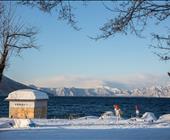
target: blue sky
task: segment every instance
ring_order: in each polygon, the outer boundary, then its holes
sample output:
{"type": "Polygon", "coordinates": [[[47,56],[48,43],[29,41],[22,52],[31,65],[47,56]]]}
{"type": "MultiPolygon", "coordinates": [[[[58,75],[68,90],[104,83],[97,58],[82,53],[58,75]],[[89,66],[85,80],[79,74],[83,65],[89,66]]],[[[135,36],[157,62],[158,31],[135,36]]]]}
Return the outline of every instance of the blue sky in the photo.
{"type": "Polygon", "coordinates": [[[55,87],[67,86],[86,87],[96,87],[108,83],[108,81],[114,85],[116,83],[127,84],[131,84],[135,86],[139,86],[156,84],[163,81],[163,82],[168,80],[166,74],[170,70],[169,66],[169,62],[163,62],[159,60],[159,58],[152,53],[153,49],[148,48],[149,44],[151,44],[150,34],[152,31],[165,33],[167,31],[163,27],[169,24],[169,20],[158,26],[149,23],[144,33],[145,38],[139,38],[132,34],[125,35],[119,34],[117,36],[104,40],[95,41],[88,38],[88,36],[94,36],[101,32],[98,30],[113,14],[106,10],[100,2],[89,2],[87,6],[83,6],[81,2],[74,2],[73,4],[76,8],[74,11],[78,21],[77,25],[82,28],[79,32],[73,29],[63,21],[58,21],[56,13],[54,12],[50,14],[44,13],[34,8],[30,8],[23,6],[17,6],[16,11],[16,15],[20,17],[25,24],[37,27],[39,33],[37,36],[37,43],[40,47],[38,51],[33,49],[24,51],[21,55],[21,57],[12,57],[9,62],[9,67],[4,73],[9,77],[17,81],[27,84],[34,84],[38,86],[55,87]]]}

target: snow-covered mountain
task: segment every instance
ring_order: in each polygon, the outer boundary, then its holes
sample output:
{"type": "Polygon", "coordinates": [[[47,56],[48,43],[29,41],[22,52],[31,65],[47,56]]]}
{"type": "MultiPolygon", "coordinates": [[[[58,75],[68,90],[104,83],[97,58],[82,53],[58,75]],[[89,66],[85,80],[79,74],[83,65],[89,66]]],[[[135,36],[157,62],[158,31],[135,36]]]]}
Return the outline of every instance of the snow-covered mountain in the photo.
{"type": "Polygon", "coordinates": [[[23,84],[19,83],[4,76],[1,83],[0,84],[0,96],[7,96],[8,94],[9,93],[15,90],[29,88],[31,88],[43,91],[47,93],[51,96],[113,96],[111,97],[118,96],[127,96],[134,97],[132,96],[152,97],[170,97],[170,85],[162,86],[155,86],[139,89],[127,90],[109,87],[110,86],[103,86],[96,88],[89,88],[89,89],[70,87],[72,88],[65,88],[67,87],[59,88],[39,88],[33,85],[27,86],[23,84]]]}
{"type": "Polygon", "coordinates": [[[135,96],[140,97],[140,96],[145,97],[170,97],[170,86],[154,86],[147,88],[138,89],[128,90],[121,89],[108,87],[106,86],[102,86],[104,87],[94,88],[87,89],[79,88],[73,88],[75,87],[69,88],[64,87],[62,88],[36,88],[39,90],[44,91],[48,93],[53,96],[133,96],[131,97],[135,96]]]}

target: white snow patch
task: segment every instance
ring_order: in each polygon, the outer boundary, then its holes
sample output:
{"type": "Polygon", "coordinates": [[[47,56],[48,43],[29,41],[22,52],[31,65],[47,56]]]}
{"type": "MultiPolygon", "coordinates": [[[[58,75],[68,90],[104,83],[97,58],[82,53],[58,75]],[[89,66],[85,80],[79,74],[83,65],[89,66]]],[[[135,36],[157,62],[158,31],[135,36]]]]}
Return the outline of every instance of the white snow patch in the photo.
{"type": "Polygon", "coordinates": [[[29,128],[30,126],[31,123],[32,125],[32,121],[29,119],[14,119],[14,126],[12,127],[17,128],[29,128]]]}
{"type": "Polygon", "coordinates": [[[104,120],[109,119],[116,120],[116,117],[112,111],[108,111],[104,113],[103,113],[99,119],[106,119],[104,120]]]}
{"type": "Polygon", "coordinates": [[[155,113],[149,112],[147,112],[143,114],[142,118],[144,121],[151,122],[158,120],[157,119],[154,114],[155,113]]]}
{"type": "Polygon", "coordinates": [[[159,121],[169,121],[170,123],[170,114],[166,114],[164,115],[163,115],[159,117],[159,121]]]}

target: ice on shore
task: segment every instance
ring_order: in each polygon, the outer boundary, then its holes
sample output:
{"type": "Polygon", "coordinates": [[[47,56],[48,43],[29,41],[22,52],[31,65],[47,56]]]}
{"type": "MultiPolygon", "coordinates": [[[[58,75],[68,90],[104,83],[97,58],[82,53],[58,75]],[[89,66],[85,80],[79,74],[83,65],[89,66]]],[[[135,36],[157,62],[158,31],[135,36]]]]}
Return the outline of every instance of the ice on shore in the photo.
{"type": "Polygon", "coordinates": [[[114,112],[109,111],[104,113],[101,117],[92,116],[88,116],[70,120],[68,119],[16,119],[0,118],[0,129],[5,129],[28,128],[35,128],[33,129],[40,128],[62,128],[81,129],[79,128],[88,129],[102,129],[121,128],[170,128],[170,114],[167,114],[160,116],[158,120],[152,112],[145,112],[141,118],[133,117],[135,118],[125,119],[121,118],[117,123],[116,118],[113,113],[114,112]]]}

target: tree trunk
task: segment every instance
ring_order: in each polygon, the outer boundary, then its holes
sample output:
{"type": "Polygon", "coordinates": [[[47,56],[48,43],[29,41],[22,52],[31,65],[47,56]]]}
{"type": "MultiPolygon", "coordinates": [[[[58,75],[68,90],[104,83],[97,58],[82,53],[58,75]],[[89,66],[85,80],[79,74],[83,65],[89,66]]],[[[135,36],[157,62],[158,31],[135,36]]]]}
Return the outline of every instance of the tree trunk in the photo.
{"type": "Polygon", "coordinates": [[[3,73],[5,66],[4,64],[0,64],[0,83],[1,83],[3,75],[3,73]]]}
{"type": "Polygon", "coordinates": [[[5,47],[5,50],[4,50],[2,55],[0,59],[0,84],[2,81],[3,73],[6,66],[7,57],[8,55],[8,50],[7,52],[5,47]]]}

